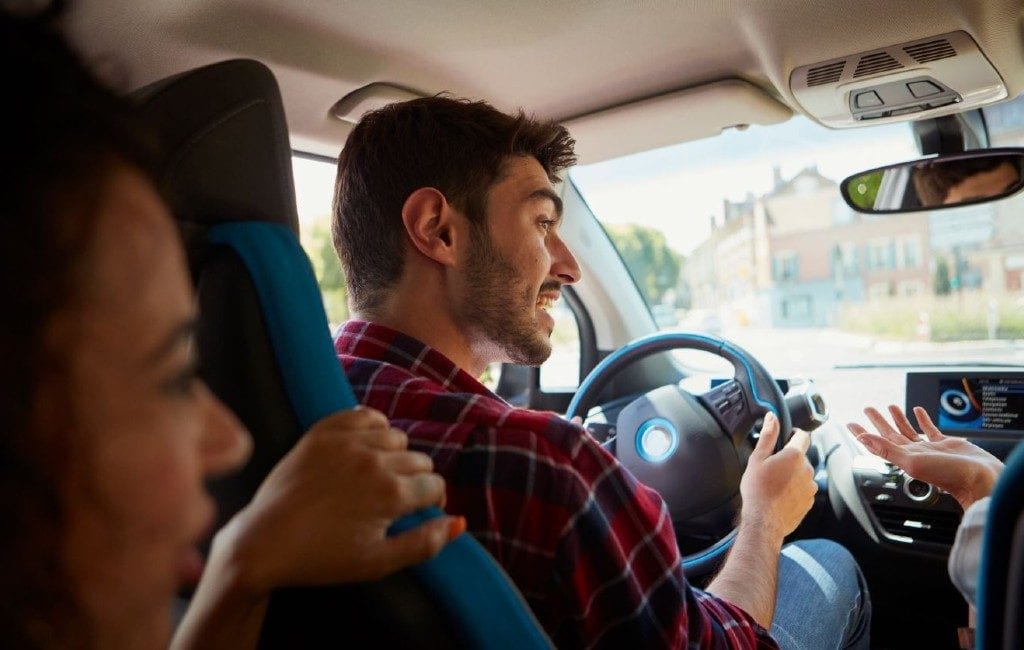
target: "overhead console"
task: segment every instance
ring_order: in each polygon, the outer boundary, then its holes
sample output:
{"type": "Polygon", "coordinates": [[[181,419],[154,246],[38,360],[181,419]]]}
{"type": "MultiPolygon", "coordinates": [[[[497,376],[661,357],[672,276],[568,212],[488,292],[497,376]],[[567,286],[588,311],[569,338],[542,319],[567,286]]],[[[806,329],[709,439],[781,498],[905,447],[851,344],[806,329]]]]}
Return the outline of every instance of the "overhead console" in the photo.
{"type": "Polygon", "coordinates": [[[790,75],[790,85],[794,95],[808,115],[829,127],[840,128],[904,120],[937,117],[979,107],[1006,98],[1008,91],[1001,77],[970,35],[962,30],[798,67],[790,75]]]}

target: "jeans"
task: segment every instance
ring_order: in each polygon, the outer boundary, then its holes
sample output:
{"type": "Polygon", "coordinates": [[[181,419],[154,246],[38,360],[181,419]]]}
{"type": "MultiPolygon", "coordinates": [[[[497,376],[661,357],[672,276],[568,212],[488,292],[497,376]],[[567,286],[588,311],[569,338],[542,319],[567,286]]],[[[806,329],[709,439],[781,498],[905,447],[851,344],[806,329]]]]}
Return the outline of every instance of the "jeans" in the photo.
{"type": "Polygon", "coordinates": [[[868,648],[870,643],[870,627],[871,605],[866,583],[856,562],[847,550],[838,544],[825,539],[813,539],[795,542],[784,547],[780,558],[778,592],[775,612],[770,632],[781,648],[797,650],[819,650],[846,648],[868,648]]]}

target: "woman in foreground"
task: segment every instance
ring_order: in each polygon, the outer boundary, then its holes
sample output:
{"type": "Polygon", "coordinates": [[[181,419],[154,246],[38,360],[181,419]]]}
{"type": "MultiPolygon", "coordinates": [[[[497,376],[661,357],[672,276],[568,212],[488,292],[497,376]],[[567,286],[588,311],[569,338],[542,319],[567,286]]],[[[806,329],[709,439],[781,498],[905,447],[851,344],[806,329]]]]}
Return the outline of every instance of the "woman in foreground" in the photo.
{"type": "Polygon", "coordinates": [[[460,519],[442,518],[390,539],[385,528],[399,515],[443,501],[444,485],[427,456],[406,450],[404,433],[390,428],[383,415],[365,408],[329,417],[314,426],[272,472],[249,505],[216,535],[205,569],[194,545],[209,532],[215,511],[202,480],[239,467],[251,446],[240,424],[199,379],[192,340],[195,306],[184,256],[173,222],[146,172],[148,147],[129,107],[96,83],[41,17],[0,16],[0,48],[6,68],[0,191],[0,279],[5,303],[0,315],[0,511],[5,522],[0,537],[0,633],[5,647],[162,647],[171,635],[171,601],[178,589],[200,579],[198,590],[174,641],[177,646],[255,646],[270,593],[276,587],[373,579],[432,556],[465,526],[460,519]]]}

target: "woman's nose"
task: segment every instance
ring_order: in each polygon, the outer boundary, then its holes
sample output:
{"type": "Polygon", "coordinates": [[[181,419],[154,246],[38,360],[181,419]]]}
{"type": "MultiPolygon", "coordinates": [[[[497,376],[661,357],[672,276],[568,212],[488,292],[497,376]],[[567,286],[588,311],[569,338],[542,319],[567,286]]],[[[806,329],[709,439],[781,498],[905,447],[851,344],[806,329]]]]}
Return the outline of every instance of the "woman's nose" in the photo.
{"type": "Polygon", "coordinates": [[[252,450],[252,440],[245,428],[237,418],[204,384],[201,389],[204,393],[204,409],[203,438],[201,442],[201,451],[204,475],[215,475],[227,473],[241,466],[248,458],[252,450]]]}

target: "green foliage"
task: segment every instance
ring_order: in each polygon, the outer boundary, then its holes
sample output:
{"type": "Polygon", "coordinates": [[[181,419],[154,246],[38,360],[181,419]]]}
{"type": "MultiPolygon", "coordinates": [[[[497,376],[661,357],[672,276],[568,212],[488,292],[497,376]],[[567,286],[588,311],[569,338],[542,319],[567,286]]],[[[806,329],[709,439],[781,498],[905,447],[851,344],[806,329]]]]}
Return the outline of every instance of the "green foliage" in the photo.
{"type": "Polygon", "coordinates": [[[305,224],[302,236],[302,244],[310,258],[323,298],[328,319],[333,326],[347,320],[349,315],[347,303],[347,291],[343,271],[331,239],[328,214],[316,221],[305,224]]]}
{"type": "MultiPolygon", "coordinates": [[[[839,324],[841,329],[880,337],[886,339],[911,341],[918,338],[918,324],[922,313],[927,313],[930,330],[930,340],[938,342],[988,340],[988,311],[990,298],[979,292],[958,292],[944,296],[909,299],[896,297],[849,305],[841,312],[839,324]]],[[[997,301],[996,308],[999,314],[996,339],[1024,339],[1024,310],[1013,298],[1005,297],[997,301]]]]}
{"type": "Polygon", "coordinates": [[[663,234],[655,229],[633,224],[626,225],[606,225],[606,230],[647,302],[651,305],[659,304],[667,291],[676,286],[684,260],[683,256],[669,247],[663,234]]]}
{"type": "Polygon", "coordinates": [[[876,198],[885,172],[874,172],[862,175],[859,179],[851,183],[849,187],[851,198],[855,204],[864,209],[870,210],[874,207],[876,198]]]}

